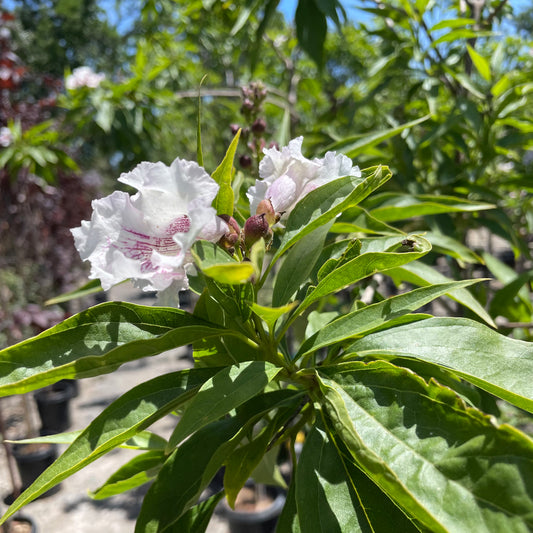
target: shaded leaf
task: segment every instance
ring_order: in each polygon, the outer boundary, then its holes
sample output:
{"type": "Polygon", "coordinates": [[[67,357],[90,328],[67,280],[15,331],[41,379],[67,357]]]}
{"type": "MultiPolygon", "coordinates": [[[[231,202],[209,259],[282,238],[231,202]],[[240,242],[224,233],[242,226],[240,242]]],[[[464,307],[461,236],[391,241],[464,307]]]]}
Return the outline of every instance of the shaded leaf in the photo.
{"type": "Polygon", "coordinates": [[[382,362],[356,363],[320,369],[320,381],[328,428],[337,433],[351,453],[353,462],[397,504],[412,518],[433,532],[464,531],[528,531],[533,525],[533,501],[530,481],[533,474],[533,441],[512,427],[496,425],[492,418],[475,409],[466,407],[463,401],[449,389],[434,382],[428,383],[408,370],[382,362]]]}
{"type": "Polygon", "coordinates": [[[140,486],[150,481],[155,477],[165,461],[166,456],[163,450],[157,451],[149,451],[137,456],[121,467],[107,479],[104,484],[94,491],[90,492],[90,496],[94,499],[104,499],[111,496],[116,495],[140,486]]]}
{"type": "Polygon", "coordinates": [[[313,337],[305,341],[299,351],[298,356],[304,356],[311,352],[344,340],[364,335],[379,327],[387,324],[391,320],[415,311],[435,299],[454,289],[470,285],[482,280],[467,280],[434,285],[415,290],[389,298],[381,302],[376,303],[342,316],[321,328],[313,337]]]}
{"type": "Polygon", "coordinates": [[[12,504],[2,519],[5,520],[22,507],[60,482],[116,447],[134,437],[136,433],[143,430],[190,399],[195,391],[217,371],[214,369],[193,369],[168,374],[155,378],[133,388],[110,405],[88,425],[60,457],[25,491],[12,504]]]}
{"type": "Polygon", "coordinates": [[[251,361],[222,369],[205,383],[188,405],[173,433],[169,440],[168,450],[172,449],[188,436],[202,427],[226,414],[262,391],[267,384],[272,380],[281,369],[269,363],[262,361],[251,361]]]}
{"type": "Polygon", "coordinates": [[[296,204],[287,221],[286,228],[282,241],[271,263],[273,263],[285,252],[304,236],[333,219],[347,208],[357,204],[365,198],[373,191],[390,179],[391,174],[388,168],[379,166],[363,170],[361,178],[349,176],[332,181],[312,191],[296,204]]]}
{"type": "Polygon", "coordinates": [[[78,298],[89,296],[89,295],[98,293],[103,291],[101,285],[100,280],[96,279],[97,280],[91,280],[79,288],[62,294],[46,301],[44,305],[53,305],[66,302],[78,298]]]}
{"type": "MultiPolygon", "coordinates": [[[[437,284],[449,282],[452,280],[441,274],[432,267],[421,262],[414,262],[407,265],[404,265],[396,269],[389,270],[387,273],[394,281],[398,285],[402,280],[419,286],[427,286],[431,284],[437,284]]],[[[448,294],[449,297],[468,308],[476,314],[483,320],[492,327],[497,327],[491,317],[483,307],[467,289],[456,289],[448,294]]]]}
{"type": "Polygon", "coordinates": [[[83,378],[104,374],[115,370],[125,362],[158,354],[176,347],[188,344],[197,339],[228,334],[236,334],[210,324],[179,309],[151,307],[119,302],[109,302],[93,307],[70,318],[34,337],[0,351],[0,396],[30,391],[66,378],[83,378]]]}
{"type": "Polygon", "coordinates": [[[433,318],[398,327],[387,331],[374,333],[354,342],[347,351],[353,351],[363,356],[369,355],[396,356],[410,357],[436,364],[453,371],[467,381],[523,409],[533,412],[533,383],[530,377],[533,371],[533,344],[503,336],[480,323],[468,319],[456,318],[433,318]]]}

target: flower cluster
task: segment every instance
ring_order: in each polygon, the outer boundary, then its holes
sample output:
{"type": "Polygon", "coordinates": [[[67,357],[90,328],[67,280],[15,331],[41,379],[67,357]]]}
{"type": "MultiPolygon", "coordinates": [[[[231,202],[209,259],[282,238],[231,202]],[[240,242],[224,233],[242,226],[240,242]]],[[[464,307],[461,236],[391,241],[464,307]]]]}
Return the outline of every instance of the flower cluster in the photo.
{"type": "Polygon", "coordinates": [[[138,190],[133,196],[118,190],[106,197],[92,202],[93,212],[91,221],[83,221],[81,227],[72,230],[76,246],[82,258],[91,262],[91,278],[100,280],[104,289],[129,278],[142,290],[163,291],[170,288],[174,292],[188,288],[187,270],[192,263],[190,249],[196,239],[201,239],[219,243],[232,253],[237,245],[246,254],[255,241],[262,237],[269,241],[272,235],[271,227],[288,214],[301,199],[312,190],[332,180],[348,175],[359,176],[360,172],[347,157],[330,152],[322,159],[307,160],[301,153],[302,137],[298,137],[281,150],[265,148],[260,168],[260,177],[247,193],[251,208],[251,215],[241,231],[235,220],[227,215],[217,216],[212,204],[220,187],[197,163],[176,159],[169,167],[160,162],[154,163],[143,162],[132,171],[121,175],[118,180],[138,190]]]}
{"type": "Polygon", "coordinates": [[[94,72],[89,66],[80,66],[82,67],[75,68],[71,74],[65,79],[65,87],[70,90],[78,89],[83,87],[94,88],[98,87],[105,78],[105,74],[94,72]]]}

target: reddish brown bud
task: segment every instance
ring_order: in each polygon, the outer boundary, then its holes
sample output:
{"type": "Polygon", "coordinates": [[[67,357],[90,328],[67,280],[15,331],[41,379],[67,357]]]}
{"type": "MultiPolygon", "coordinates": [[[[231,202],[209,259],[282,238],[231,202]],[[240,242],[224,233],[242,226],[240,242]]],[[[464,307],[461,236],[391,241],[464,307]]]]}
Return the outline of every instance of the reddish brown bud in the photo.
{"type": "Polygon", "coordinates": [[[248,249],[261,238],[264,238],[267,243],[272,239],[272,231],[263,213],[259,215],[254,215],[247,219],[244,228],[244,239],[245,247],[248,249]]]}
{"type": "Polygon", "coordinates": [[[266,220],[271,227],[275,223],[280,219],[276,215],[275,211],[270,200],[271,199],[265,199],[260,202],[256,210],[256,215],[264,215],[266,220]]]}
{"type": "Polygon", "coordinates": [[[257,118],[254,122],[251,127],[252,132],[257,136],[261,136],[266,130],[266,121],[262,118],[257,118]]]}
{"type": "Polygon", "coordinates": [[[218,215],[228,226],[228,232],[219,239],[218,244],[227,251],[231,254],[233,254],[235,250],[235,246],[239,240],[240,236],[241,230],[238,224],[234,218],[226,214],[218,215]]]}
{"type": "Polygon", "coordinates": [[[241,155],[239,159],[239,163],[240,165],[243,169],[250,168],[252,164],[252,159],[249,155],[245,154],[243,155],[241,155]]]}
{"type": "Polygon", "coordinates": [[[235,233],[239,236],[241,229],[237,222],[233,217],[226,214],[222,214],[218,216],[228,225],[229,229],[229,234],[231,234],[235,233]]]}
{"type": "Polygon", "coordinates": [[[241,127],[237,124],[232,124],[231,123],[230,128],[231,131],[234,136],[236,135],[240,128],[241,127]]]}

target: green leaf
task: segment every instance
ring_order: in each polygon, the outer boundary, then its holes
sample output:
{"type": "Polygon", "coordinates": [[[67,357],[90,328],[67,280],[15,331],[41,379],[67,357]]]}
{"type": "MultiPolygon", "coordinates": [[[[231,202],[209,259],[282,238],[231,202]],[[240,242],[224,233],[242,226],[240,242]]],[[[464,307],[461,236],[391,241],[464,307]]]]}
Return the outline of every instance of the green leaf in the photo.
{"type": "Polygon", "coordinates": [[[473,48],[467,43],[467,49],[470,57],[473,63],[481,76],[487,81],[491,82],[491,71],[489,62],[473,48]]]}
{"type": "Polygon", "coordinates": [[[250,262],[244,262],[240,263],[227,263],[206,267],[202,269],[203,273],[207,276],[213,279],[219,283],[234,285],[244,284],[249,281],[255,272],[253,264],[250,262]]]}
{"type": "MultiPolygon", "coordinates": [[[[122,448],[138,450],[161,450],[165,448],[168,442],[165,439],[154,433],[147,431],[141,431],[119,446],[122,448]]],[[[10,441],[5,438],[6,442],[15,442],[24,444],[39,443],[72,444],[82,432],[82,430],[48,435],[14,441],[10,441]]]]}
{"type": "Polygon", "coordinates": [[[116,447],[134,437],[136,433],[143,430],[190,399],[194,392],[215,373],[217,369],[195,369],[176,372],[157,377],[133,388],[110,405],[88,425],[63,454],[25,491],[15,500],[1,520],[5,520],[22,507],[60,482],[116,447]]]}
{"type": "Polygon", "coordinates": [[[290,485],[286,498],[286,502],[280,516],[279,516],[275,533],[301,533],[301,529],[300,527],[297,513],[296,500],[295,480],[293,479],[290,485]]]}
{"type": "Polygon", "coordinates": [[[211,519],[212,515],[215,510],[217,505],[225,494],[221,490],[220,492],[210,497],[193,507],[189,509],[172,525],[164,530],[168,533],[205,533],[211,519]]]}
{"type": "Polygon", "coordinates": [[[226,458],[241,440],[243,431],[243,421],[235,417],[230,417],[210,424],[198,431],[173,452],[165,463],[145,496],[136,524],[135,533],[154,533],[166,531],[177,521],[188,508],[195,504],[201,493],[218,470],[226,458]]]}
{"type": "Polygon", "coordinates": [[[331,433],[339,436],[350,452],[352,461],[409,516],[432,532],[469,531],[499,532],[506,531],[529,531],[533,526],[533,501],[528,485],[533,473],[533,441],[512,427],[505,425],[498,426],[491,417],[466,405],[453,391],[434,382],[427,383],[411,371],[382,362],[356,363],[321,369],[319,379],[327,425],[331,433]]]}
{"type": "Polygon", "coordinates": [[[458,29],[453,29],[449,32],[443,35],[431,43],[431,47],[435,47],[439,44],[445,42],[456,41],[460,39],[468,39],[475,38],[483,36],[482,34],[489,33],[491,32],[480,32],[469,29],[460,28],[458,29]]]}
{"type": "Polygon", "coordinates": [[[121,467],[107,479],[103,485],[88,494],[94,499],[104,499],[114,495],[119,494],[140,486],[150,481],[156,476],[166,459],[165,453],[161,450],[149,451],[137,456],[121,467]]]}
{"type": "MultiPolygon", "coordinates": [[[[326,295],[344,288],[373,274],[397,267],[418,259],[430,251],[431,247],[428,241],[418,236],[410,236],[409,240],[413,243],[413,251],[377,251],[369,250],[343,264],[321,279],[315,289],[311,291],[294,313],[301,313],[314,302],[326,295]]],[[[397,241],[397,238],[392,238],[400,245],[401,241],[397,241]]]]}
{"type": "Polygon", "coordinates": [[[192,254],[198,267],[202,270],[209,267],[227,263],[230,264],[237,263],[237,261],[218,245],[208,241],[198,240],[193,245],[191,249],[192,254]]]}
{"type": "Polygon", "coordinates": [[[199,165],[203,167],[204,164],[203,159],[201,132],[201,87],[203,83],[207,76],[207,74],[202,77],[202,78],[199,84],[198,89],[198,99],[197,122],[197,161],[199,165]]]}
{"type": "Polygon", "coordinates": [[[306,235],[298,242],[294,245],[285,258],[277,274],[272,295],[272,305],[275,307],[286,304],[300,287],[308,278],[322,250],[325,239],[332,224],[331,220],[330,222],[318,227],[310,233],[306,235]]]}
{"type": "MultiPolygon", "coordinates": [[[[404,265],[396,269],[389,270],[387,273],[394,281],[398,285],[402,280],[419,286],[427,286],[431,284],[438,284],[452,281],[430,266],[420,262],[414,262],[407,265],[404,265]]],[[[448,294],[449,297],[468,308],[476,314],[483,320],[492,327],[497,327],[491,317],[483,307],[467,289],[456,289],[448,294]]]]}
{"type": "Polygon", "coordinates": [[[330,231],[333,233],[353,233],[360,232],[370,234],[392,235],[405,234],[403,231],[387,224],[373,216],[367,211],[359,206],[355,206],[346,210],[337,218],[330,231]]]}
{"type": "Polygon", "coordinates": [[[480,388],[528,411],[533,412],[533,384],[531,377],[533,370],[533,344],[503,336],[480,323],[468,319],[458,318],[433,318],[397,327],[391,330],[374,333],[354,342],[347,351],[357,352],[361,356],[373,355],[410,357],[439,365],[451,370],[464,379],[480,388]]]}
{"type": "Polygon", "coordinates": [[[233,216],[234,194],[231,185],[233,174],[233,163],[240,136],[241,130],[239,129],[228,149],[222,162],[212,174],[212,178],[219,184],[220,188],[218,193],[212,205],[217,210],[217,215],[225,214],[233,216]]]}
{"type": "Polygon", "coordinates": [[[280,473],[276,463],[279,450],[277,447],[268,448],[274,436],[279,436],[279,432],[295,415],[300,408],[303,392],[289,391],[285,389],[286,399],[282,398],[277,407],[277,412],[260,432],[251,440],[235,450],[226,460],[224,476],[224,486],[227,500],[230,507],[234,508],[235,500],[238,494],[250,477],[254,479],[256,483],[271,485],[279,485],[286,488],[283,478],[277,480],[275,475],[280,473]]]}
{"type": "Polygon", "coordinates": [[[272,264],[286,251],[304,236],[333,219],[347,208],[357,204],[365,198],[373,191],[390,179],[391,175],[388,167],[379,166],[363,170],[361,178],[349,176],[332,181],[312,191],[296,204],[287,221],[286,229],[278,250],[272,260],[272,264]]]}
{"type": "Polygon", "coordinates": [[[0,351],[0,396],[21,393],[37,389],[62,379],[91,377],[114,371],[126,362],[158,354],[170,349],[190,343],[197,339],[223,335],[240,335],[235,332],[212,325],[179,309],[150,307],[120,302],[110,302],[93,307],[70,318],[34,337],[0,351]]]}
{"type": "Polygon", "coordinates": [[[350,158],[354,158],[368,150],[370,148],[388,139],[397,135],[407,129],[415,126],[429,119],[432,115],[427,115],[391,129],[381,131],[364,136],[357,135],[340,140],[326,147],[323,151],[341,151],[350,158]]]}
{"type": "Polygon", "coordinates": [[[463,27],[469,25],[475,24],[477,20],[469,18],[456,18],[454,19],[449,19],[441,21],[431,27],[429,31],[431,32],[441,30],[441,29],[463,27]]]}
{"type": "Polygon", "coordinates": [[[296,11],[294,20],[296,27],[296,32],[299,45],[320,68],[323,66],[323,52],[327,29],[327,22],[326,17],[321,11],[314,0],[299,0],[296,11]]]}
{"type": "Polygon", "coordinates": [[[368,525],[364,510],[359,502],[348,477],[343,464],[335,448],[329,440],[323,430],[313,427],[306,438],[296,472],[296,502],[300,526],[302,531],[328,533],[358,532],[367,531],[360,523],[368,525]]]}
{"type": "Polygon", "coordinates": [[[352,338],[364,335],[396,318],[415,311],[435,299],[455,289],[468,286],[482,280],[468,280],[439,284],[414,290],[410,292],[398,295],[347,314],[340,317],[321,328],[315,335],[304,342],[299,351],[297,357],[302,357],[323,347],[352,338]]]}
{"type": "Polygon", "coordinates": [[[384,193],[373,196],[367,201],[364,206],[373,216],[382,221],[391,222],[419,216],[458,212],[476,212],[480,210],[492,209],[496,206],[490,204],[470,201],[455,197],[439,195],[412,195],[401,193],[384,193]]]}
{"type": "Polygon", "coordinates": [[[269,363],[262,361],[251,361],[225,368],[220,371],[204,384],[187,407],[170,438],[167,450],[171,450],[189,435],[211,422],[218,419],[256,395],[278,374],[281,369],[269,363]]]}
{"type": "Polygon", "coordinates": [[[337,438],[335,434],[329,435],[323,429],[315,425],[307,435],[296,472],[296,502],[298,506],[300,524],[303,531],[330,533],[388,531],[393,523],[395,530],[404,533],[419,531],[388,498],[388,497],[351,463],[349,455],[341,442],[334,442],[337,438]]]}
{"type": "Polygon", "coordinates": [[[255,303],[252,304],[252,311],[260,317],[266,323],[270,330],[272,330],[276,322],[280,317],[289,312],[296,306],[296,302],[291,303],[284,306],[272,308],[270,307],[261,306],[255,303]]]}
{"type": "Polygon", "coordinates": [[[483,262],[480,256],[479,256],[459,241],[449,236],[435,232],[426,232],[424,235],[427,240],[431,242],[433,250],[453,257],[462,263],[481,263],[483,262]]]}
{"type": "Polygon", "coordinates": [[[50,299],[45,302],[46,306],[53,305],[73,300],[73,299],[85,297],[97,293],[102,292],[103,290],[100,283],[100,280],[96,279],[97,280],[92,280],[77,289],[73,290],[50,299]]]}
{"type": "Polygon", "coordinates": [[[135,533],[154,533],[168,530],[189,507],[194,504],[206,486],[250,429],[257,421],[259,417],[282,404],[294,395],[296,391],[278,390],[254,397],[239,408],[236,415],[212,422],[192,435],[172,453],[146,495],[136,524],[135,533]]]}

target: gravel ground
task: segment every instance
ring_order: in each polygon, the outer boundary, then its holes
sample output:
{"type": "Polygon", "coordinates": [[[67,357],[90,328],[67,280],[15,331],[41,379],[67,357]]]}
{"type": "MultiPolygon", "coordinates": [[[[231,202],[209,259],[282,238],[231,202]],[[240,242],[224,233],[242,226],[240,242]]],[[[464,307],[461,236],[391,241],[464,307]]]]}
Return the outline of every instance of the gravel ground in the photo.
{"type": "MultiPolygon", "coordinates": [[[[48,497],[39,499],[27,505],[23,511],[37,522],[39,533],[61,533],[66,531],[74,533],[132,533],[146,487],[135,490],[100,501],[92,500],[87,493],[97,488],[120,466],[134,456],[135,452],[131,450],[117,449],[99,459],[84,469],[63,481],[58,492],[48,497]]],[[[158,375],[191,366],[183,348],[153,357],[125,364],[115,373],[79,381],[80,393],[71,402],[71,430],[82,429],[96,417],[106,405],[134,386],[158,375]]],[[[12,490],[4,449],[0,446],[0,494],[3,500],[12,490]]],[[[152,430],[165,437],[169,436],[174,426],[172,419],[168,417],[153,425],[152,430]]],[[[227,528],[223,517],[217,511],[207,531],[211,533],[227,533],[227,528]]],[[[2,398],[4,412],[15,409],[23,410],[21,397],[2,398]]],[[[121,286],[120,292],[112,295],[112,299],[135,300],[135,294],[125,286],[121,286]]],[[[37,416],[31,396],[29,406],[34,410],[33,417],[37,416]]],[[[13,433],[8,433],[9,438],[16,438],[13,433]]],[[[151,304],[146,299],[140,303],[151,304]]]]}

